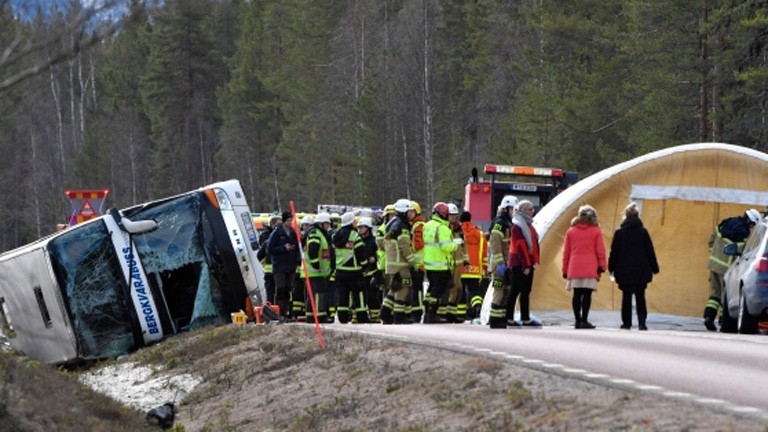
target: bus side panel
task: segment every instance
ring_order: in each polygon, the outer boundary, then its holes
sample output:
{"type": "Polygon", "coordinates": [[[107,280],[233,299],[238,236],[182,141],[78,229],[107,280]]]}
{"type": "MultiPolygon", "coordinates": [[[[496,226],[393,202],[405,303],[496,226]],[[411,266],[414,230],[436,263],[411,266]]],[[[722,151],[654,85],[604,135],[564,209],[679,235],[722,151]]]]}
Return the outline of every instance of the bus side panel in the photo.
{"type": "Polygon", "coordinates": [[[0,262],[0,298],[8,315],[6,319],[10,322],[10,333],[7,328],[2,329],[12,347],[32,358],[48,363],[62,363],[76,358],[77,351],[68,316],[57,289],[56,281],[49,269],[45,247],[40,244],[35,244],[33,249],[4,257],[0,262]]]}

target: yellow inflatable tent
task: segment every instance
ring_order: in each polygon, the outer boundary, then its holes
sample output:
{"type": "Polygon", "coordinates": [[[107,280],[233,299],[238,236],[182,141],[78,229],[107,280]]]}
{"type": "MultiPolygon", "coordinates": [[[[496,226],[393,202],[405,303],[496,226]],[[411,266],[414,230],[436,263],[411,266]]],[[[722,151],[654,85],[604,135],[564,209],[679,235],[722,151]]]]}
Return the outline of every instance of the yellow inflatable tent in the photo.
{"type": "MultiPolygon", "coordinates": [[[[566,291],[561,271],[562,250],[565,234],[580,205],[591,204],[597,211],[608,256],[614,231],[621,223],[625,206],[632,200],[638,203],[641,219],[652,237],[661,271],[649,285],[646,294],[649,312],[689,316],[701,316],[709,293],[707,262],[709,238],[715,225],[724,218],[743,214],[750,207],[762,212],[768,209],[768,155],[748,148],[725,144],[690,144],[660,150],[606,169],[580,181],[549,202],[533,219],[540,238],[541,264],[535,276],[531,297],[531,310],[570,310],[572,294],[566,291]]],[[[592,310],[621,310],[621,293],[605,273],[592,300],[592,310]]]]}

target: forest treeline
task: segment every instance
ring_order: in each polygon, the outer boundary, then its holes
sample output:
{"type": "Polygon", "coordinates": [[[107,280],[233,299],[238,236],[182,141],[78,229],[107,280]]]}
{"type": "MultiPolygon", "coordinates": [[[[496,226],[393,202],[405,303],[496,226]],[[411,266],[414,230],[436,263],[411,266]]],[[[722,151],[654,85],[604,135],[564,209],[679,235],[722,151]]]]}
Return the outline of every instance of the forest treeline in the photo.
{"type": "Polygon", "coordinates": [[[404,196],[416,200],[427,210],[437,200],[460,199],[472,168],[494,163],[556,167],[579,172],[581,177],[653,150],[693,142],[725,142],[765,151],[767,145],[768,73],[768,6],[765,1],[695,0],[525,0],[166,0],[159,2],[131,1],[97,19],[121,22],[119,31],[11,84],[7,77],[69,49],[90,27],[72,26],[86,6],[75,0],[28,17],[14,12],[9,1],[0,0],[0,84],[0,138],[0,250],[10,249],[52,232],[69,214],[65,190],[109,188],[108,206],[122,207],[192,189],[231,177],[241,180],[253,211],[285,210],[292,199],[300,210],[312,211],[319,202],[382,206],[404,196]]]}

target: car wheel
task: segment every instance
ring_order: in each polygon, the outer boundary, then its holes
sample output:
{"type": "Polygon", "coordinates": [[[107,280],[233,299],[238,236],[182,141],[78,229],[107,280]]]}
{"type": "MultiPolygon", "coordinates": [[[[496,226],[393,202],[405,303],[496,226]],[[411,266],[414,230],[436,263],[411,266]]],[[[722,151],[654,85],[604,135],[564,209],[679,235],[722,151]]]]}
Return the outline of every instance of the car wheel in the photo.
{"type": "Polygon", "coordinates": [[[757,330],[758,322],[757,318],[752,316],[749,311],[746,302],[746,297],[742,291],[740,298],[739,310],[738,325],[738,332],[742,334],[755,334],[757,330]]]}
{"type": "Polygon", "coordinates": [[[729,307],[727,297],[727,293],[724,286],[723,291],[723,301],[722,305],[721,326],[720,331],[724,333],[737,333],[737,322],[736,318],[732,317],[729,312],[729,307]]]}

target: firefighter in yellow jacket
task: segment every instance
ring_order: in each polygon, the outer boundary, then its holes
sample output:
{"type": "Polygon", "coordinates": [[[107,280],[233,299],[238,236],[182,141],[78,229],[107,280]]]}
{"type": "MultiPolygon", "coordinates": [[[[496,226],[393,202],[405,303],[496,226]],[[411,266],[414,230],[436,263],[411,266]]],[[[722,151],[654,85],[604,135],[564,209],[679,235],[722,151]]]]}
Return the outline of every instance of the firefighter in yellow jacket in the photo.
{"type": "Polygon", "coordinates": [[[752,229],[761,220],[760,213],[755,209],[749,209],[741,216],[730,217],[722,220],[714,230],[708,242],[709,250],[709,256],[707,266],[710,272],[710,294],[704,310],[704,323],[706,328],[711,331],[717,331],[715,323],[720,308],[724,283],[723,278],[726,271],[733,261],[733,256],[726,255],[723,251],[725,246],[730,243],[736,243],[740,252],[743,246],[752,229]]]}
{"type": "MultiPolygon", "coordinates": [[[[329,279],[335,268],[335,255],[329,233],[331,225],[330,215],[326,213],[319,213],[314,221],[314,225],[309,231],[307,237],[307,262],[308,272],[319,324],[332,322],[329,313],[329,279]]],[[[311,308],[307,308],[306,316],[308,324],[313,322],[311,308]]]]}
{"type": "Polygon", "coordinates": [[[431,220],[425,224],[423,236],[425,244],[424,251],[424,265],[429,283],[427,295],[425,299],[426,313],[424,320],[424,324],[437,324],[448,322],[443,318],[438,316],[439,302],[451,283],[452,278],[451,269],[452,256],[459,244],[454,243],[453,236],[448,224],[449,212],[448,205],[443,202],[438,202],[433,207],[433,214],[431,220]]]}
{"type": "Polygon", "coordinates": [[[410,269],[414,266],[415,260],[412,249],[409,216],[414,214],[411,201],[407,199],[400,199],[394,204],[395,216],[387,224],[384,240],[386,253],[385,274],[385,279],[389,282],[388,291],[380,311],[379,317],[383,324],[411,324],[414,322],[405,313],[406,307],[410,298],[411,284],[412,286],[410,269]]]}
{"type": "MultiPolygon", "coordinates": [[[[377,247],[377,271],[374,275],[372,283],[378,286],[378,296],[375,301],[380,307],[383,303],[383,298],[389,284],[385,277],[386,257],[385,239],[386,231],[386,227],[388,223],[395,215],[394,204],[385,205],[383,212],[383,221],[378,227],[375,233],[375,243],[377,247]]],[[[371,318],[377,322],[381,322],[378,314],[380,310],[371,311],[371,318]]]]}
{"type": "Polygon", "coordinates": [[[494,272],[493,293],[489,323],[491,329],[506,328],[507,301],[511,290],[511,279],[507,271],[506,264],[512,226],[512,217],[518,201],[516,197],[509,195],[503,198],[500,207],[501,212],[492,222],[489,244],[491,257],[489,264],[489,269],[494,272]]]}

